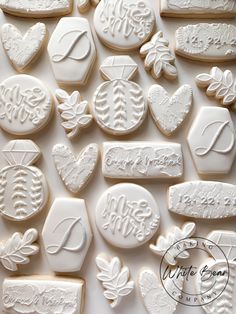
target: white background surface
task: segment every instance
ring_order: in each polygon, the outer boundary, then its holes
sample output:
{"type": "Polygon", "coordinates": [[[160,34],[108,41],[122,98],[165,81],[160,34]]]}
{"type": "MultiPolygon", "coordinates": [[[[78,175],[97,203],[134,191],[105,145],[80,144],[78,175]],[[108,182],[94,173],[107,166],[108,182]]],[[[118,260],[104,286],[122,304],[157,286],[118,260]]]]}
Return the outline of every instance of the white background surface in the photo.
{"type": "MultiPolygon", "coordinates": [[[[139,272],[142,267],[150,267],[157,272],[159,268],[160,258],[151,253],[147,244],[140,248],[126,251],[114,248],[105,242],[97,230],[95,224],[95,209],[98,198],[106,188],[117,182],[115,180],[107,181],[102,177],[100,162],[94,177],[84,191],[77,196],[86,200],[94,237],[91,247],[81,271],[73,276],[80,276],[86,280],[86,296],[84,314],[108,314],[112,313],[133,314],[142,314],[147,313],[142,303],[137,284],[134,293],[123,299],[123,303],[116,309],[112,310],[103,295],[103,289],[96,279],[97,270],[95,263],[95,258],[99,253],[103,252],[113,256],[118,255],[130,269],[133,281],[137,282],[139,272]]],[[[37,165],[46,176],[50,189],[50,199],[47,207],[36,217],[23,223],[15,223],[0,218],[0,232],[1,240],[10,237],[13,232],[18,231],[23,232],[30,227],[34,227],[41,231],[50,206],[56,197],[74,197],[65,188],[56,172],[51,155],[51,148],[58,143],[63,143],[71,146],[77,155],[83,147],[91,142],[95,142],[101,145],[103,141],[114,140],[118,138],[107,136],[94,124],[71,143],[67,138],[64,130],[60,125],[61,120],[57,111],[47,127],[38,134],[30,137],[41,148],[42,156],[37,165]]],[[[192,86],[194,93],[194,107],[187,121],[176,135],[168,139],[162,135],[152,121],[150,114],[139,131],[124,138],[124,140],[172,141],[182,143],[185,162],[185,172],[183,180],[199,179],[192,161],[186,141],[187,134],[193,120],[201,106],[217,106],[218,102],[213,98],[208,98],[203,90],[198,89],[195,83],[195,76],[200,73],[209,71],[214,64],[200,63],[177,57],[176,64],[179,74],[178,80],[171,82],[161,78],[158,83],[165,87],[172,94],[180,85],[187,83],[192,86]]],[[[170,214],[167,209],[167,199],[166,194],[168,186],[175,182],[166,183],[155,181],[134,181],[141,184],[153,194],[158,204],[161,214],[161,225],[157,235],[165,233],[174,224],[181,226],[185,220],[178,215],[170,214]]],[[[91,102],[94,91],[103,81],[99,73],[99,65],[106,56],[118,54],[116,52],[108,49],[99,41],[93,29],[98,53],[98,58],[87,86],[79,89],[83,98],[91,102]]],[[[166,38],[170,40],[170,47],[174,47],[174,33],[178,26],[201,22],[200,20],[164,18],[160,18],[158,0],[150,0],[155,9],[158,29],[163,31],[166,38]]],[[[40,58],[26,73],[37,77],[43,81],[53,93],[58,86],[54,78],[45,49],[40,58]]],[[[52,275],[42,248],[41,253],[31,259],[31,263],[20,268],[19,274],[26,274],[30,275],[37,274],[52,275]]],[[[235,230],[236,217],[221,222],[196,220],[197,226],[196,235],[204,237],[212,230],[219,229],[235,230]]],[[[146,96],[150,86],[156,82],[150,75],[145,72],[142,60],[136,52],[130,54],[139,65],[139,74],[134,78],[135,82],[141,85],[146,96]]],[[[38,20],[15,17],[1,14],[1,25],[6,22],[14,23],[23,33],[38,20]]],[[[7,58],[0,44],[0,81],[16,73],[7,58]]],[[[204,312],[201,308],[191,308],[179,305],[175,314],[200,314],[204,312]]],[[[218,180],[235,183],[236,165],[235,163],[229,175],[219,177],[218,180]]],[[[50,35],[55,27],[58,19],[40,19],[47,25],[50,35]]],[[[8,141],[14,138],[10,135],[0,132],[0,148],[8,141]]],[[[232,63],[225,63],[218,65],[223,69],[231,69],[236,76],[236,65],[232,63]]],[[[12,274],[1,267],[0,274],[1,284],[4,278],[12,274]]],[[[82,16],[89,18],[92,29],[94,24],[92,19],[94,8],[89,13],[82,16]]],[[[7,164],[0,155],[1,168],[7,164]]],[[[79,15],[76,6],[73,12],[74,17],[79,15]]],[[[223,20],[229,23],[236,24],[233,20],[223,20]]],[[[235,123],[235,113],[231,114],[235,123]]]]}

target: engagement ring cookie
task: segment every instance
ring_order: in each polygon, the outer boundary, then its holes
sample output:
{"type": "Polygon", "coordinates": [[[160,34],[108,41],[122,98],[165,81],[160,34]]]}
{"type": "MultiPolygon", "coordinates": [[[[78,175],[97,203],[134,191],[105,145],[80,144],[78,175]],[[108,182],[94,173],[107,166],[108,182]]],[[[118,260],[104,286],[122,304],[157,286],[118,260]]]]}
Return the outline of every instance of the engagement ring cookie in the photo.
{"type": "Polygon", "coordinates": [[[0,214],[5,218],[16,221],[22,221],[30,218],[40,212],[46,204],[48,199],[48,187],[44,176],[38,168],[31,166],[32,164],[36,162],[40,155],[39,147],[33,142],[29,140],[12,140],[3,149],[3,155],[9,164],[10,165],[0,170],[0,214]]]}
{"type": "Polygon", "coordinates": [[[122,183],[113,186],[103,193],[98,202],[96,208],[96,224],[98,229],[104,238],[112,245],[121,248],[134,248],[142,245],[151,239],[158,229],[160,221],[160,216],[158,207],[155,200],[149,191],[138,185],[129,183],[122,183]]]}
{"type": "Polygon", "coordinates": [[[94,26],[98,36],[102,41],[105,44],[109,47],[118,50],[125,51],[137,49],[149,38],[152,33],[155,23],[155,14],[149,2],[145,0],[139,1],[141,0],[101,0],[95,11],[94,18],[94,26]]]}
{"type": "Polygon", "coordinates": [[[139,85],[131,81],[130,81],[136,72],[138,67],[131,57],[127,56],[123,56],[107,57],[102,64],[100,70],[104,78],[108,80],[108,81],[99,86],[95,92],[92,104],[92,113],[95,120],[102,130],[113,135],[125,135],[133,132],[142,124],[146,117],[147,111],[147,103],[144,97],[143,91],[139,85]]]}
{"type": "Polygon", "coordinates": [[[41,23],[37,23],[30,28],[23,36],[19,30],[15,26],[11,24],[4,24],[2,27],[1,38],[3,46],[7,55],[15,69],[20,72],[23,72],[25,68],[31,64],[38,56],[42,49],[44,45],[47,35],[47,30],[45,24],[41,23]]]}
{"type": "Polygon", "coordinates": [[[209,62],[219,62],[236,60],[236,28],[234,25],[219,23],[207,24],[209,23],[202,23],[194,25],[189,25],[179,28],[176,32],[176,53],[182,56],[193,60],[197,60],[209,62]]]}
{"type": "Polygon", "coordinates": [[[54,272],[71,272],[80,271],[92,240],[92,234],[84,200],[72,198],[57,198],[54,202],[49,212],[42,231],[42,236],[46,255],[51,268],[54,272]]]}
{"type": "Polygon", "coordinates": [[[55,29],[50,39],[48,46],[48,52],[52,67],[55,77],[59,84],[80,85],[85,85],[95,61],[96,57],[96,49],[90,27],[88,20],[80,17],[65,17],[60,20],[55,29]]]}
{"type": "Polygon", "coordinates": [[[53,101],[50,93],[40,80],[32,76],[22,74],[10,77],[0,84],[0,127],[7,132],[16,135],[26,135],[36,133],[45,127],[52,115],[53,109],[53,101]]]}

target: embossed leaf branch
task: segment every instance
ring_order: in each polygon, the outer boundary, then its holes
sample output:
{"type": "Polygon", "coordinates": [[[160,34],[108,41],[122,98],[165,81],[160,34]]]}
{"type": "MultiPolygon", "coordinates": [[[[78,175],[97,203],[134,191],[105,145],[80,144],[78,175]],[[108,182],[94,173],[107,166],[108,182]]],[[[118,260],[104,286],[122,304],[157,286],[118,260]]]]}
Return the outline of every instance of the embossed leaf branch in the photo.
{"type": "MultiPolygon", "coordinates": [[[[192,236],[195,231],[196,226],[194,222],[190,222],[183,225],[182,229],[176,226],[168,233],[166,237],[162,236],[158,237],[157,242],[156,240],[156,245],[151,244],[150,247],[151,251],[156,254],[164,257],[167,263],[172,265],[176,265],[176,260],[174,259],[177,257],[172,255],[171,247],[177,242],[183,239],[186,239],[182,241],[184,241],[185,245],[191,245],[192,248],[193,246],[197,244],[195,240],[191,239],[187,239],[192,236]]],[[[176,253],[178,254],[178,258],[180,258],[184,259],[189,257],[189,253],[185,250],[181,251],[181,252],[181,255],[179,251],[176,253]]]]}
{"type": "Polygon", "coordinates": [[[81,97],[79,92],[75,91],[70,95],[65,91],[59,88],[56,92],[56,96],[58,100],[61,104],[58,107],[60,113],[63,120],[62,125],[67,132],[67,137],[72,138],[80,133],[81,129],[88,127],[92,121],[92,115],[88,114],[88,101],[81,101],[81,97]]]}
{"type": "Polygon", "coordinates": [[[163,37],[163,33],[160,31],[152,37],[151,41],[146,43],[141,47],[140,52],[141,56],[146,58],[144,62],[146,70],[151,70],[152,76],[156,79],[160,78],[164,74],[167,78],[171,79],[175,79],[177,76],[177,70],[174,64],[175,58],[170,51],[169,46],[169,42],[163,37]]]}
{"type": "Polygon", "coordinates": [[[117,306],[120,302],[123,296],[126,296],[131,293],[134,288],[134,282],[129,280],[129,270],[126,266],[122,267],[119,258],[115,257],[109,262],[104,258],[101,255],[96,258],[96,263],[98,268],[101,272],[97,275],[97,279],[102,282],[103,287],[105,288],[104,295],[107,299],[111,301],[111,307],[113,308],[117,306]]]}
{"type": "Polygon", "coordinates": [[[14,233],[11,238],[10,238],[4,243],[0,243],[0,260],[3,266],[7,269],[11,271],[15,271],[18,269],[17,264],[25,264],[29,263],[29,256],[37,254],[40,248],[36,245],[31,244],[36,241],[38,236],[38,233],[36,229],[29,229],[23,235],[20,233],[14,233]]]}
{"type": "Polygon", "coordinates": [[[206,88],[207,86],[207,90],[206,92],[208,96],[214,96],[218,99],[220,100],[222,105],[227,106],[234,104],[236,101],[236,81],[233,76],[232,72],[229,70],[223,71],[217,67],[213,67],[210,72],[210,74],[205,73],[201,74],[196,77],[197,85],[200,87],[206,88]]]}

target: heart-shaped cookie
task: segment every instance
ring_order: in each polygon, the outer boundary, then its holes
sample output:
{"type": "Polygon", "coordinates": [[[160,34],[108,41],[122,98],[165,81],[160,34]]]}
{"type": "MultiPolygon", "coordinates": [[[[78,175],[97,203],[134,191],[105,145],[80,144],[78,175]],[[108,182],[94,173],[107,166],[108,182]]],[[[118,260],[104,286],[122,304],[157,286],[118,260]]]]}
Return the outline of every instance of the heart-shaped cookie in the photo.
{"type": "Polygon", "coordinates": [[[162,86],[158,85],[153,85],[149,90],[148,97],[149,103],[149,107],[153,118],[156,124],[162,133],[168,136],[175,132],[179,126],[183,123],[191,108],[192,104],[193,94],[191,86],[187,85],[183,85],[176,91],[172,97],[169,97],[168,93],[162,86]]]}
{"type": "Polygon", "coordinates": [[[46,38],[47,32],[45,24],[41,23],[34,24],[26,33],[23,37],[21,33],[14,25],[10,24],[4,24],[2,27],[2,36],[1,34],[2,43],[7,55],[11,61],[13,65],[17,71],[23,71],[37,56],[41,50],[43,46],[44,42],[46,38]]]}
{"type": "Polygon", "coordinates": [[[73,193],[78,193],[87,184],[95,169],[98,160],[99,150],[97,144],[91,144],[85,147],[77,158],[74,155],[71,151],[66,145],[58,144],[53,147],[52,155],[54,159],[55,165],[58,172],[67,189],[73,193]]]}

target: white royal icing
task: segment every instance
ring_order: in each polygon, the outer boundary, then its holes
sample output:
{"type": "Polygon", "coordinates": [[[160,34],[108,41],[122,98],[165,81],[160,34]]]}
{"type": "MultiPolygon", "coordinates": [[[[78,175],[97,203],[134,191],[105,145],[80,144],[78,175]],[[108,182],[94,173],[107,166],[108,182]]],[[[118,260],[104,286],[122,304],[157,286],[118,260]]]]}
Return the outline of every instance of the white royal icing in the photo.
{"type": "Polygon", "coordinates": [[[192,107],[193,93],[191,86],[187,85],[182,86],[170,97],[165,89],[160,85],[152,85],[149,90],[148,95],[149,107],[153,118],[156,124],[162,133],[168,136],[171,135],[181,126],[192,107]]]}
{"type": "Polygon", "coordinates": [[[127,56],[113,56],[105,59],[100,68],[100,70],[104,78],[109,80],[98,87],[94,95],[92,105],[92,111],[94,118],[100,127],[106,132],[115,135],[123,135],[128,134],[136,130],[143,122],[147,113],[147,104],[140,86],[134,82],[130,81],[136,72],[138,67],[131,57],[127,56]]]}
{"type": "Polygon", "coordinates": [[[45,127],[51,117],[53,110],[53,101],[50,93],[40,80],[32,76],[20,74],[8,78],[0,84],[0,127],[11,134],[20,135],[28,135],[39,131],[45,127]]]}
{"type": "Polygon", "coordinates": [[[185,1],[187,0],[161,0],[161,15],[164,16],[182,17],[193,18],[191,17],[212,18],[232,17],[236,16],[236,5],[235,0],[209,0],[205,1],[193,0],[185,1]]]}
{"type": "Polygon", "coordinates": [[[61,277],[37,276],[28,276],[26,277],[14,277],[5,279],[3,283],[2,300],[5,312],[11,314],[27,314],[25,313],[44,314],[54,313],[61,314],[82,314],[84,297],[85,282],[81,279],[73,279],[61,277]]]}
{"type": "Polygon", "coordinates": [[[219,100],[223,106],[228,106],[234,104],[236,101],[236,81],[234,77],[232,72],[229,70],[223,71],[217,67],[213,67],[210,72],[210,74],[205,73],[199,74],[196,78],[197,84],[199,87],[206,88],[207,86],[206,94],[209,96],[215,96],[215,98],[219,100]]]}
{"type": "Polygon", "coordinates": [[[81,96],[79,92],[75,91],[70,95],[65,91],[61,89],[57,89],[55,93],[57,98],[60,103],[58,106],[58,109],[61,115],[61,117],[64,121],[61,123],[63,127],[67,132],[67,137],[72,138],[80,134],[81,130],[88,127],[91,123],[93,118],[92,115],[88,114],[88,108],[89,106],[88,101],[81,101],[81,96]]]}
{"type": "Polygon", "coordinates": [[[73,0],[32,0],[0,0],[0,8],[5,12],[13,15],[27,17],[34,17],[36,18],[43,17],[59,16],[71,13],[72,8],[73,0]]]}
{"type": "Polygon", "coordinates": [[[198,218],[211,219],[216,219],[229,217],[236,216],[236,186],[231,184],[213,181],[193,181],[191,182],[187,182],[175,185],[170,187],[168,194],[168,206],[169,210],[175,213],[185,216],[198,218]]]}
{"type": "Polygon", "coordinates": [[[167,278],[168,294],[166,291],[155,273],[151,269],[147,268],[148,269],[143,269],[140,273],[138,281],[139,287],[144,304],[148,314],[155,314],[159,313],[164,314],[172,314],[175,312],[178,302],[174,300],[181,296],[181,292],[183,288],[183,282],[184,284],[183,276],[179,276],[177,280],[174,281],[173,279],[167,278]],[[172,295],[172,292],[175,298],[169,296],[169,294],[172,295]]]}
{"type": "Polygon", "coordinates": [[[172,227],[166,236],[159,236],[157,240],[155,245],[151,244],[150,247],[151,251],[157,255],[162,256],[167,263],[171,265],[177,265],[177,260],[181,259],[185,259],[189,258],[190,254],[189,255],[188,249],[193,249],[197,244],[196,240],[190,238],[195,232],[196,228],[196,224],[193,222],[188,222],[183,225],[182,229],[176,226],[172,227]],[[184,247],[183,248],[180,254],[180,247],[184,247]]]}
{"type": "Polygon", "coordinates": [[[100,1],[101,0],[77,0],[77,6],[80,13],[84,13],[88,11],[89,10],[91,5],[96,6],[97,6],[100,1]]]}
{"type": "Polygon", "coordinates": [[[14,25],[10,24],[4,24],[2,27],[1,37],[2,43],[7,55],[15,68],[19,71],[23,71],[38,55],[41,50],[46,39],[47,32],[45,24],[41,23],[37,23],[30,28],[23,37],[21,33],[14,25]]]}
{"type": "Polygon", "coordinates": [[[149,191],[138,185],[129,183],[123,183],[112,186],[103,193],[98,202],[96,208],[96,224],[98,229],[104,238],[112,245],[121,248],[134,248],[140,246],[150,240],[157,230],[160,222],[160,216],[158,207],[155,200],[149,191]]]}
{"type": "Polygon", "coordinates": [[[148,39],[152,32],[155,24],[155,15],[152,8],[146,0],[139,1],[141,0],[101,0],[95,11],[94,18],[94,25],[98,36],[106,45],[114,49],[126,51],[135,49],[139,47],[148,39]]]}
{"type": "Polygon", "coordinates": [[[104,293],[105,298],[110,301],[110,305],[113,309],[121,303],[124,296],[128,296],[134,289],[134,281],[129,280],[130,274],[128,266],[122,266],[120,259],[116,257],[111,258],[103,254],[101,254],[96,257],[96,264],[100,272],[97,276],[97,279],[102,282],[102,284],[105,290],[104,293]]]}
{"type": "Polygon", "coordinates": [[[175,56],[171,52],[169,46],[169,41],[164,38],[162,31],[160,31],[154,35],[149,42],[145,43],[140,50],[141,57],[145,57],[144,63],[146,70],[151,70],[151,73],[154,79],[160,78],[163,74],[168,79],[175,79],[177,76],[177,70],[174,64],[175,60],[175,56]]]}
{"type": "Polygon", "coordinates": [[[76,85],[78,84],[82,85],[86,84],[90,72],[94,64],[96,57],[96,49],[88,20],[80,17],[65,17],[60,20],[55,29],[50,39],[48,46],[48,52],[55,77],[59,83],[64,84],[76,85]]]}
{"type": "Polygon", "coordinates": [[[85,203],[83,199],[67,198],[59,198],[54,201],[44,225],[42,235],[46,255],[51,268],[54,272],[72,272],[79,271],[82,266],[90,245],[92,238],[92,234],[90,226],[85,203]]]}
{"type": "Polygon", "coordinates": [[[92,176],[95,170],[98,161],[99,153],[99,149],[97,144],[89,144],[82,150],[77,159],[71,151],[70,148],[62,144],[58,144],[53,147],[52,153],[54,160],[55,165],[59,175],[69,191],[73,193],[77,193],[85,187],[89,180],[92,176]]]}
{"type": "Polygon", "coordinates": [[[191,153],[195,163],[197,170],[200,174],[221,174],[228,173],[230,170],[236,155],[236,149],[235,140],[236,138],[234,126],[228,109],[213,107],[202,107],[192,125],[187,138],[191,153]]]}
{"type": "Polygon", "coordinates": [[[11,271],[15,271],[18,270],[18,265],[24,265],[29,263],[30,261],[29,257],[38,253],[39,249],[38,245],[34,244],[38,237],[38,233],[36,229],[28,229],[24,234],[17,232],[13,234],[11,238],[4,242],[0,242],[0,261],[5,268],[11,271]]]}
{"type": "Polygon", "coordinates": [[[189,58],[194,60],[209,61],[228,61],[236,59],[236,28],[234,25],[219,23],[207,24],[209,23],[202,23],[194,25],[189,25],[179,28],[176,32],[176,53],[184,57],[189,58]]]}
{"type": "Polygon", "coordinates": [[[177,178],[183,176],[183,158],[180,144],[163,142],[158,143],[152,142],[106,142],[103,144],[102,165],[102,171],[104,176],[110,178],[120,178],[133,179],[137,178],[141,179],[154,178],[158,179],[165,178],[177,178]]]}
{"type": "Polygon", "coordinates": [[[38,168],[31,166],[40,156],[40,150],[36,144],[29,140],[12,140],[3,149],[3,154],[9,165],[0,170],[0,214],[4,217],[11,220],[20,221],[28,219],[36,214],[43,209],[46,204],[48,197],[48,189],[45,178],[41,171],[38,168]]]}

